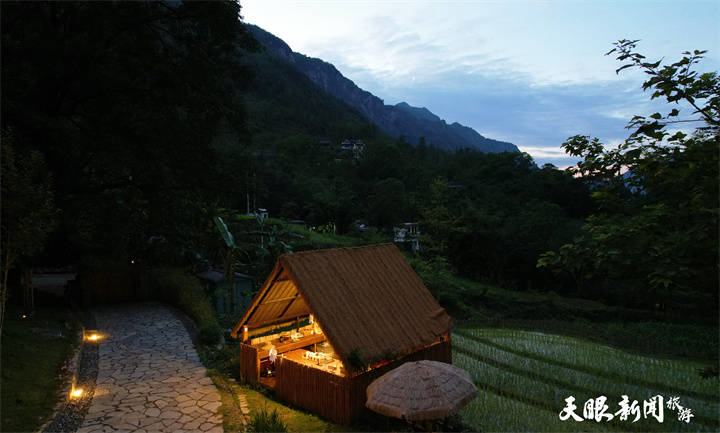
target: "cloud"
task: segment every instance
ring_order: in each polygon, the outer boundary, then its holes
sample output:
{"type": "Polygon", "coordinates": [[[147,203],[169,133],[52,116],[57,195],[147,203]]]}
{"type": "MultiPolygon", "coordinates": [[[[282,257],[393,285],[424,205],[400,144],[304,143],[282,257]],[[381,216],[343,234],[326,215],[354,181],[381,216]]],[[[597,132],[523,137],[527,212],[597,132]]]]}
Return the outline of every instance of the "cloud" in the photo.
{"type": "Polygon", "coordinates": [[[379,82],[386,87],[402,86],[407,80],[414,78],[417,85],[436,83],[448,74],[461,72],[490,74],[501,69],[498,65],[508,60],[499,57],[490,50],[476,50],[470,53],[458,51],[439,40],[433,39],[418,31],[406,29],[392,17],[369,17],[359,23],[365,35],[360,39],[353,34],[340,34],[327,39],[310,44],[307,48],[320,57],[357,74],[363,79],[379,82]]]}
{"type": "MultiPolygon", "coordinates": [[[[539,87],[616,82],[615,69],[619,66],[614,56],[603,56],[617,39],[626,37],[643,38],[640,47],[650,60],[694,48],[717,48],[717,32],[708,32],[720,17],[720,4],[716,2],[689,1],[676,4],[663,2],[662,7],[648,7],[647,3],[581,2],[566,1],[538,2],[526,0],[497,2],[461,1],[429,1],[413,2],[396,0],[331,2],[312,0],[298,1],[244,0],[243,12],[249,22],[254,22],[283,38],[297,51],[330,61],[338,67],[364,71],[364,75],[390,87],[414,76],[416,83],[428,83],[450,72],[463,72],[473,75],[521,82],[531,87],[539,87]],[[667,33],[671,28],[683,28],[683,33],[667,33]]],[[[624,71],[619,79],[636,80],[643,75],[638,71],[624,71]]],[[[717,59],[709,58],[713,69],[717,69],[717,59]]]]}
{"type": "Polygon", "coordinates": [[[693,1],[678,3],[663,2],[661,8],[644,2],[533,2],[524,0],[499,2],[449,1],[349,1],[345,2],[245,0],[243,11],[247,19],[282,38],[295,50],[330,62],[355,83],[391,104],[404,101],[417,106],[424,106],[451,123],[456,121],[473,128],[486,137],[512,142],[532,155],[538,163],[551,162],[556,165],[571,165],[575,162],[561,151],[560,145],[570,136],[579,134],[597,137],[609,146],[622,140],[630,133],[624,127],[634,114],[647,115],[668,109],[663,101],[649,101],[650,94],[641,90],[641,84],[647,77],[639,71],[627,70],[615,75],[619,64],[613,56],[604,56],[615,40],[625,37],[643,39],[638,48],[651,60],[665,56],[674,61],[682,51],[690,49],[711,49],[703,70],[718,70],[718,56],[711,50],[719,50],[717,32],[708,31],[720,18],[720,3],[693,1]],[[682,27],[683,32],[668,31],[682,27]]]}
{"type": "MultiPolygon", "coordinates": [[[[608,81],[614,79],[615,60],[602,56],[614,38],[601,42],[593,41],[588,45],[579,44],[576,39],[587,41],[587,37],[571,38],[557,32],[554,27],[577,27],[579,24],[557,23],[558,19],[536,4],[526,2],[519,8],[515,5],[484,3],[482,7],[468,3],[449,2],[445,8],[432,7],[420,9],[424,14],[418,13],[418,8],[406,7],[399,10],[391,5],[375,8],[377,12],[362,11],[346,29],[307,42],[302,48],[322,57],[334,57],[334,62],[356,68],[364,67],[379,80],[401,81],[410,76],[415,76],[418,81],[432,81],[436,76],[452,71],[463,71],[484,76],[522,81],[534,87],[608,81]],[[586,58],[578,62],[577,57],[584,54],[586,58]]],[[[592,27],[596,24],[590,22],[581,26],[592,27]]]]}
{"type": "Polygon", "coordinates": [[[559,147],[549,147],[527,146],[519,146],[520,150],[530,154],[534,157],[547,158],[574,158],[569,155],[565,153],[563,149],[559,147]]]}

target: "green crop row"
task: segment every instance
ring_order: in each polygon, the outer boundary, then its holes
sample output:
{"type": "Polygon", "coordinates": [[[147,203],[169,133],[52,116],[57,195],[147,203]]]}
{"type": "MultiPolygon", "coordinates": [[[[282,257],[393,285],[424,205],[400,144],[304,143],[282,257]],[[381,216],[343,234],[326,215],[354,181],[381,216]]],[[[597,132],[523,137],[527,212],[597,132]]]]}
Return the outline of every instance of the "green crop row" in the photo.
{"type": "Polygon", "coordinates": [[[615,348],[600,345],[569,337],[524,331],[492,329],[471,329],[462,331],[458,334],[478,341],[490,343],[496,347],[523,356],[529,356],[535,359],[567,366],[596,375],[604,376],[608,375],[626,382],[656,387],[663,386],[665,391],[688,394],[688,396],[716,402],[720,401],[720,382],[717,377],[710,379],[703,379],[698,373],[703,365],[697,363],[677,360],[657,359],[631,354],[615,348]]]}
{"type": "MultiPolygon", "coordinates": [[[[667,398],[672,394],[666,393],[661,389],[655,389],[644,386],[611,379],[609,375],[597,376],[573,369],[564,367],[511,353],[458,335],[455,339],[456,350],[462,351],[482,362],[493,364],[504,370],[513,372],[537,381],[546,382],[567,390],[572,395],[576,396],[581,395],[590,397],[604,395],[611,401],[615,400],[619,401],[622,395],[626,395],[642,404],[642,401],[659,394],[667,398]]],[[[717,402],[698,399],[681,394],[677,394],[685,406],[691,408],[696,417],[708,420],[720,410],[717,402]]],[[[596,359],[599,364],[607,361],[599,353],[596,359]]]]}
{"type": "Polygon", "coordinates": [[[463,409],[460,413],[467,424],[485,432],[510,431],[551,431],[556,432],[601,431],[615,431],[608,424],[599,423],[560,421],[557,413],[547,410],[490,392],[481,390],[476,398],[463,409]]]}
{"type": "MultiPolygon", "coordinates": [[[[640,368],[622,352],[624,362],[620,365],[615,358],[617,350],[565,337],[525,332],[494,330],[489,333],[484,330],[464,330],[454,335],[454,363],[469,372],[480,389],[480,396],[463,411],[463,416],[470,425],[483,431],[512,430],[576,431],[605,429],[635,431],[717,431],[718,400],[706,397],[698,398],[663,392],[663,379],[673,376],[666,372],[659,376],[640,376],[641,380],[651,380],[660,385],[659,389],[626,381],[629,373],[648,365],[654,365],[653,360],[635,355],[640,368]],[[638,400],[641,407],[644,399],[659,394],[667,398],[673,395],[679,396],[683,405],[692,409],[695,418],[689,423],[677,421],[677,411],[665,410],[665,421],[661,424],[654,419],[642,420],[637,423],[615,419],[608,423],[560,421],[558,415],[565,405],[564,398],[575,396],[576,412],[582,416],[582,406],[587,399],[604,395],[608,398],[609,412],[616,412],[622,394],[628,395],[631,400],[638,400]],[[533,408],[526,416],[513,410],[500,410],[514,407],[533,408]],[[607,365],[618,365],[615,373],[621,380],[613,380],[613,372],[607,365]],[[578,368],[574,368],[573,361],[578,362],[578,368]]],[[[677,362],[668,363],[659,361],[666,370],[677,362]]],[[[674,386],[685,383],[676,379],[672,382],[674,386]]]]}

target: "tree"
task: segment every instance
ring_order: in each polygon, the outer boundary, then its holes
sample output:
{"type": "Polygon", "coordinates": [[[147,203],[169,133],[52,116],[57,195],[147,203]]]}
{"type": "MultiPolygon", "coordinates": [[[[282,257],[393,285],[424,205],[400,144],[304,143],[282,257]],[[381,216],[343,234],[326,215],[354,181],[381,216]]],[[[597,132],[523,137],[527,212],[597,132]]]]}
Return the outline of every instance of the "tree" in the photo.
{"type": "Polygon", "coordinates": [[[244,116],[239,96],[250,75],[241,62],[247,35],[238,17],[240,5],[234,1],[202,2],[7,2],[2,4],[2,120],[41,152],[55,180],[56,199],[64,214],[60,229],[66,256],[123,260],[145,249],[150,237],[163,237],[179,251],[186,246],[187,229],[208,223],[206,217],[195,211],[217,198],[224,179],[213,175],[217,155],[212,143],[220,128],[237,140],[243,130],[244,116]],[[189,200],[201,202],[187,206],[189,200]]]}
{"type": "Polygon", "coordinates": [[[373,190],[368,200],[369,206],[367,212],[369,225],[384,229],[389,229],[395,224],[400,223],[407,213],[407,199],[404,184],[399,180],[395,178],[387,178],[376,182],[373,186],[373,190]]]}
{"type": "Polygon", "coordinates": [[[426,205],[421,209],[421,229],[423,233],[421,238],[423,254],[431,260],[435,255],[447,258],[451,244],[461,234],[467,233],[468,228],[459,223],[459,215],[455,211],[453,202],[456,198],[451,191],[448,181],[443,178],[435,178],[431,185],[426,205]]]}
{"type": "Polygon", "coordinates": [[[11,130],[2,130],[2,168],[1,172],[2,192],[2,220],[1,224],[2,236],[2,286],[0,294],[0,340],[2,333],[2,326],[4,322],[6,302],[8,297],[7,285],[9,272],[20,259],[27,258],[41,250],[48,235],[55,228],[57,211],[54,204],[52,181],[48,174],[42,155],[36,151],[17,151],[17,139],[11,130]]]}
{"type": "MultiPolygon", "coordinates": [[[[670,303],[681,301],[693,305],[695,311],[715,312],[718,293],[718,181],[718,158],[720,123],[720,86],[717,73],[698,73],[695,68],[706,51],[684,52],[681,60],[669,65],[661,66],[662,61],[646,62],[644,56],[636,52],[637,41],[620,40],[608,54],[617,53],[617,59],[625,63],[616,71],[633,68],[642,70],[651,77],[643,85],[643,90],[652,90],[651,99],[663,98],[673,107],[665,113],[655,113],[649,116],[634,116],[627,125],[632,134],[615,148],[609,150],[597,139],[579,135],[570,138],[562,145],[568,153],[583,158],[576,167],[568,169],[575,175],[580,176],[593,188],[593,197],[598,204],[598,211],[586,220],[583,244],[592,244],[594,248],[582,248],[578,241],[573,248],[588,255],[584,257],[621,291],[614,296],[631,296],[638,307],[650,300],[654,306],[667,310],[670,303]],[[670,132],[669,126],[697,125],[690,135],[682,131],[670,132]]],[[[562,264],[561,255],[542,256],[539,265],[555,264],[572,268],[579,258],[562,264]]]]}
{"type": "Polygon", "coordinates": [[[348,180],[340,176],[336,176],[325,185],[318,185],[318,191],[313,194],[314,207],[318,215],[324,216],[326,221],[334,225],[338,233],[345,233],[348,229],[353,219],[356,215],[357,210],[355,206],[357,196],[348,180]]]}
{"type": "Polygon", "coordinates": [[[583,297],[588,295],[585,290],[586,282],[594,276],[593,261],[587,258],[591,256],[588,250],[588,246],[582,244],[583,238],[579,238],[574,243],[562,245],[557,252],[551,251],[541,254],[537,262],[537,267],[548,269],[558,276],[564,275],[568,277],[572,280],[577,295],[583,297]]]}

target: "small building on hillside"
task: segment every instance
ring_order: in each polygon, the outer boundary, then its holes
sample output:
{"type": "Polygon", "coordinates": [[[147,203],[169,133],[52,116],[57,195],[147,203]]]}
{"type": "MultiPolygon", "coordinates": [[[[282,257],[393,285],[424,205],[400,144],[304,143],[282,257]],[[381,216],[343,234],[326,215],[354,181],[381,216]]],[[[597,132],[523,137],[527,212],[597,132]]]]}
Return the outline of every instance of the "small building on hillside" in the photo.
{"type": "Polygon", "coordinates": [[[420,244],[419,240],[420,232],[418,223],[407,222],[400,226],[393,227],[394,235],[394,243],[402,245],[406,245],[414,252],[420,251],[420,244]]]}
{"type": "Polygon", "coordinates": [[[209,268],[197,274],[197,276],[204,284],[206,291],[211,297],[212,303],[217,313],[222,314],[230,314],[244,311],[248,306],[253,287],[253,278],[248,275],[235,272],[234,277],[235,308],[232,312],[230,294],[230,282],[226,279],[223,271],[213,268],[209,268]]]}
{"type": "Polygon", "coordinates": [[[245,379],[273,389],[280,398],[340,423],[351,423],[365,411],[366,388],[376,378],[405,362],[426,359],[451,363],[450,318],[411,268],[394,244],[382,244],[371,246],[300,252],[281,256],[259,292],[231,333],[232,337],[242,339],[240,354],[241,374],[245,379]],[[270,366],[271,352],[274,359],[274,373],[265,376],[270,366]]]}
{"type": "Polygon", "coordinates": [[[359,159],[364,152],[365,148],[365,142],[361,139],[345,139],[341,141],[341,150],[352,153],[353,159],[359,159]]]}
{"type": "Polygon", "coordinates": [[[254,216],[259,217],[264,220],[265,219],[269,218],[269,212],[264,208],[259,208],[252,212],[248,212],[249,217],[250,216],[254,216]]]}

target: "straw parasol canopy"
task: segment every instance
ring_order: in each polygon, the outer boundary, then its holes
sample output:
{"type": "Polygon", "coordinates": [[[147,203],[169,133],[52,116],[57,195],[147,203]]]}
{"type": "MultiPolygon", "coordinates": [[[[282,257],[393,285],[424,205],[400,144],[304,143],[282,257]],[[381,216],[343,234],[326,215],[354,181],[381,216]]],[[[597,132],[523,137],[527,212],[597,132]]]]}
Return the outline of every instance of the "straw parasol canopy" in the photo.
{"type": "Polygon", "coordinates": [[[366,405],[369,409],[387,416],[413,421],[433,420],[447,417],[463,407],[476,395],[478,390],[472,381],[468,372],[448,364],[435,361],[424,360],[413,362],[408,362],[376,379],[367,387],[367,400],[366,405]]]}

